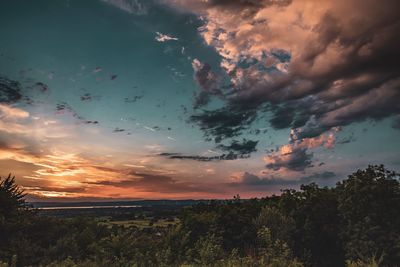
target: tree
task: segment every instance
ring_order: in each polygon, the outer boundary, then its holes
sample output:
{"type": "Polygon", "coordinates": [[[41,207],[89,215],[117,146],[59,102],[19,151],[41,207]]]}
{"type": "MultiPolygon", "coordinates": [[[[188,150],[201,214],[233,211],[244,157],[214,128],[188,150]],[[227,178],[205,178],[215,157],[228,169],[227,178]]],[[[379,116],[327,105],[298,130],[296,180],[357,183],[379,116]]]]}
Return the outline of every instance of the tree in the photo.
{"type": "Polygon", "coordinates": [[[294,220],[290,217],[283,214],[279,209],[275,207],[266,206],[261,209],[259,214],[253,221],[254,225],[257,229],[257,232],[264,227],[269,228],[271,237],[274,241],[278,239],[287,243],[291,242],[290,241],[291,235],[294,230],[295,226],[294,220]]]}
{"type": "Polygon", "coordinates": [[[214,235],[212,234],[204,237],[202,237],[196,242],[195,247],[198,253],[198,260],[197,258],[198,263],[204,266],[210,266],[223,256],[223,250],[221,244],[221,240],[214,235]]]}
{"type": "Polygon", "coordinates": [[[348,179],[337,184],[338,204],[343,227],[342,234],[347,258],[351,260],[356,260],[360,259],[365,261],[373,257],[383,257],[383,265],[392,265],[400,262],[400,193],[399,174],[388,170],[382,165],[378,166],[370,166],[364,170],[360,170],[348,176],[348,179]]]}
{"type": "Polygon", "coordinates": [[[344,255],[340,238],[340,219],[337,206],[337,197],[334,189],[326,188],[321,188],[315,183],[300,186],[300,191],[292,190],[285,190],[281,196],[280,205],[280,209],[291,216],[295,221],[296,225],[291,240],[293,244],[292,249],[296,257],[302,260],[306,266],[344,266],[345,262],[344,255]]]}
{"type": "Polygon", "coordinates": [[[15,176],[11,176],[10,173],[7,178],[3,179],[0,176],[0,215],[5,217],[18,210],[25,207],[25,201],[24,199],[25,195],[23,191],[15,182],[15,176]]]}
{"type": "Polygon", "coordinates": [[[279,239],[274,239],[269,228],[264,226],[258,230],[257,237],[260,256],[260,266],[281,267],[302,267],[303,265],[296,260],[292,258],[292,253],[288,245],[283,241],[279,239]]]}

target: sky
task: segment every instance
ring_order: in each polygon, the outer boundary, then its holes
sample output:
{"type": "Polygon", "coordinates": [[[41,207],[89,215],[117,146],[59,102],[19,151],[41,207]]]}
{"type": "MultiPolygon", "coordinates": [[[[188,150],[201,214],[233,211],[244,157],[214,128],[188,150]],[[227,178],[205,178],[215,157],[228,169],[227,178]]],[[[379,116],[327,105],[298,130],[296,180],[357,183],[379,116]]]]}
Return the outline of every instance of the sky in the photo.
{"type": "Polygon", "coordinates": [[[390,169],[398,171],[400,167],[400,33],[400,1],[346,0],[309,1],[301,0],[47,0],[5,0],[0,2],[0,175],[4,177],[11,173],[28,195],[28,200],[53,201],[97,200],[229,198],[237,194],[244,198],[268,196],[286,188],[298,188],[301,184],[315,182],[322,186],[331,186],[359,168],[364,168],[371,164],[384,164],[390,169]]]}

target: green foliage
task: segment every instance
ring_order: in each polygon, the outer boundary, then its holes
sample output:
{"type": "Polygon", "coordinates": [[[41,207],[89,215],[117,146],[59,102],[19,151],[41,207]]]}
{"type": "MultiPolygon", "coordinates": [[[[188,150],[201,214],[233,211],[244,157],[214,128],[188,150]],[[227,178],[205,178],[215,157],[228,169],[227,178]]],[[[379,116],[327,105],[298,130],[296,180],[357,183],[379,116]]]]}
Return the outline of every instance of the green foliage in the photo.
{"type": "Polygon", "coordinates": [[[0,262],[0,267],[16,267],[17,260],[17,256],[15,255],[13,255],[11,259],[11,263],[9,264],[5,262],[1,261],[0,262]]]}
{"type": "Polygon", "coordinates": [[[123,223],[106,224],[90,218],[79,217],[67,219],[41,216],[35,212],[26,208],[23,198],[23,192],[19,189],[11,175],[0,182],[0,267],[41,266],[89,267],[94,266],[106,267],[189,266],[208,266],[221,267],[252,266],[286,267],[315,266],[350,267],[395,266],[400,260],[400,187],[397,174],[388,171],[382,166],[370,166],[365,170],[359,170],[333,188],[321,188],[314,184],[304,185],[298,190],[284,190],[281,195],[260,199],[243,200],[238,196],[231,200],[202,203],[182,210],[179,217],[179,223],[175,223],[169,227],[158,227],[160,220],[154,217],[152,227],[128,227],[123,223]]]}
{"type": "Polygon", "coordinates": [[[374,256],[373,258],[368,259],[365,261],[359,259],[355,261],[347,260],[346,263],[346,267],[377,267],[382,266],[382,257],[378,259],[377,260],[374,256]]]}
{"type": "Polygon", "coordinates": [[[295,229],[292,233],[291,239],[293,252],[306,266],[344,266],[344,254],[340,237],[340,219],[337,206],[338,206],[336,193],[334,189],[324,188],[320,188],[315,184],[301,186],[300,191],[288,190],[284,191],[281,197],[279,205],[282,211],[291,216],[295,221],[295,229]]]}
{"type": "Polygon", "coordinates": [[[362,260],[369,259],[375,255],[382,256],[384,264],[392,262],[400,263],[400,217],[399,213],[400,209],[400,185],[398,179],[399,175],[393,172],[387,170],[382,166],[370,166],[364,170],[359,170],[337,185],[337,190],[341,220],[343,226],[342,237],[345,243],[345,249],[347,258],[353,260],[361,259],[362,260]]]}
{"type": "Polygon", "coordinates": [[[195,261],[204,266],[208,266],[219,260],[223,255],[223,251],[220,238],[218,238],[213,234],[204,237],[200,237],[200,239],[196,242],[195,247],[194,247],[198,254],[198,258],[195,261]]]}
{"type": "Polygon", "coordinates": [[[0,218],[9,216],[14,213],[20,209],[24,207],[25,202],[23,198],[25,195],[21,189],[19,188],[15,182],[15,177],[13,177],[9,173],[8,177],[4,178],[4,179],[0,177],[0,218]]]}
{"type": "Polygon", "coordinates": [[[47,265],[46,267],[75,267],[79,266],[70,258],[72,257],[69,257],[64,260],[60,262],[54,262],[47,265]]]}
{"type": "Polygon", "coordinates": [[[260,229],[267,228],[270,230],[271,237],[274,241],[278,239],[286,242],[290,242],[291,235],[295,228],[295,221],[291,217],[284,214],[277,208],[273,206],[266,206],[261,209],[259,214],[253,221],[253,222],[258,232],[260,229]]]}

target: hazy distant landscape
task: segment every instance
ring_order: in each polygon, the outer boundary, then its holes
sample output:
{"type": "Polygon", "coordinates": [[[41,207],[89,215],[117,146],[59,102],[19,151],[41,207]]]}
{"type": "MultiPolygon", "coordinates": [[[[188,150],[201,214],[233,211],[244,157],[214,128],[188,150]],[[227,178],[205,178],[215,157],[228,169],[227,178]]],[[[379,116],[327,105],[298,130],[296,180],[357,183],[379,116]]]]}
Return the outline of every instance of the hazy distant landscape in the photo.
{"type": "Polygon", "coordinates": [[[28,205],[30,205],[34,208],[42,209],[55,208],[53,209],[72,208],[105,208],[109,207],[118,208],[133,208],[140,207],[163,206],[187,206],[195,204],[199,202],[203,202],[208,200],[136,200],[132,201],[110,201],[104,202],[100,201],[92,202],[81,202],[77,201],[71,202],[53,202],[49,201],[43,202],[28,202],[28,205]]]}

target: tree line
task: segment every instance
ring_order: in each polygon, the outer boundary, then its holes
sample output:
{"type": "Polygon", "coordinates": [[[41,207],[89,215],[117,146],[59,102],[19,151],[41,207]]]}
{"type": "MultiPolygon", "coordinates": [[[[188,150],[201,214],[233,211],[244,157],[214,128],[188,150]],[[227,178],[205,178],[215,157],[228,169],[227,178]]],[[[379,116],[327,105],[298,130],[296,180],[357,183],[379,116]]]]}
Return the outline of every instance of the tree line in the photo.
{"type": "Polygon", "coordinates": [[[244,200],[237,196],[230,200],[220,201],[212,201],[185,208],[179,214],[180,223],[172,227],[139,229],[114,226],[110,227],[100,223],[94,218],[57,218],[41,216],[33,209],[28,207],[24,200],[24,194],[15,183],[14,177],[9,176],[0,180],[0,266],[108,266],[219,266],[223,267],[246,266],[298,267],[303,266],[353,267],[370,266],[398,266],[400,262],[400,187],[398,174],[388,170],[382,165],[378,166],[373,165],[363,170],[358,170],[332,188],[320,187],[314,183],[301,186],[299,190],[289,189],[283,190],[281,194],[263,198],[244,200]]]}

